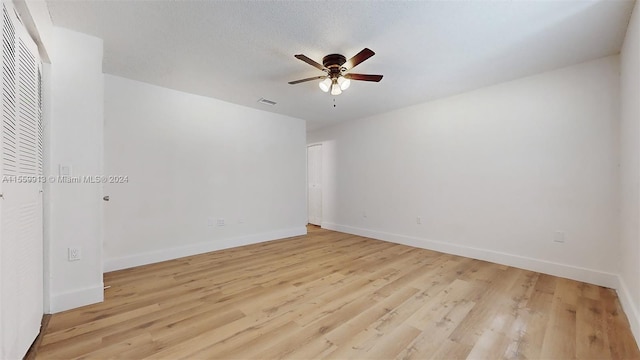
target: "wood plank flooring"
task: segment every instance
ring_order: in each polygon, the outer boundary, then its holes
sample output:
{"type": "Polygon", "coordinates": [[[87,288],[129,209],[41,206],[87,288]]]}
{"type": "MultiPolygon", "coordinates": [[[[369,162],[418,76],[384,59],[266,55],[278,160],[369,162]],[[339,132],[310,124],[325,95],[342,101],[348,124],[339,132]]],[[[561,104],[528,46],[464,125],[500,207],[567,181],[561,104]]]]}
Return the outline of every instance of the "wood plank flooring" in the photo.
{"type": "Polygon", "coordinates": [[[100,358],[147,359],[393,359],[640,359],[640,354],[614,290],[556,277],[471,259],[329,231],[310,226],[309,235],[209,253],[105,274],[106,302],[53,315],[35,352],[38,359],[100,358]]]}

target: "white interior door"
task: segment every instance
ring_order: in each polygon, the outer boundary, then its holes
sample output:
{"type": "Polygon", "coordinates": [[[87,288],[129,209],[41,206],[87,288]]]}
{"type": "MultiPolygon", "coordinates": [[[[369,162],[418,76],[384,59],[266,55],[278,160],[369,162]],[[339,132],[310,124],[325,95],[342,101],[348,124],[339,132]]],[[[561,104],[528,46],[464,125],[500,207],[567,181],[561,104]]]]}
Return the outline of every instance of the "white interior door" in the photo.
{"type": "Polygon", "coordinates": [[[21,359],[39,332],[43,309],[43,234],[42,217],[43,133],[40,86],[41,71],[37,47],[24,28],[10,3],[3,2],[2,61],[3,82],[2,87],[2,115],[0,131],[1,174],[0,193],[0,305],[0,359],[21,359]]]}
{"type": "Polygon", "coordinates": [[[316,225],[321,225],[322,219],[322,145],[320,144],[308,146],[307,157],[308,172],[307,176],[308,182],[308,223],[316,225]]]}

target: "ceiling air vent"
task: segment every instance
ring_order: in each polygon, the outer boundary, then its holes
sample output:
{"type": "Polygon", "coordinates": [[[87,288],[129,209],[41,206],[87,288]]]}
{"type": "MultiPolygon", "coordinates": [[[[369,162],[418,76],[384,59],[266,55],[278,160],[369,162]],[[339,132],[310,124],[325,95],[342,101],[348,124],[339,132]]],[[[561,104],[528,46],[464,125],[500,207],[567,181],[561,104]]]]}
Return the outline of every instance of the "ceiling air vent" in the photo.
{"type": "Polygon", "coordinates": [[[276,104],[276,103],[277,102],[273,101],[267,99],[261,98],[258,101],[258,102],[263,104],[272,106],[276,104]]]}

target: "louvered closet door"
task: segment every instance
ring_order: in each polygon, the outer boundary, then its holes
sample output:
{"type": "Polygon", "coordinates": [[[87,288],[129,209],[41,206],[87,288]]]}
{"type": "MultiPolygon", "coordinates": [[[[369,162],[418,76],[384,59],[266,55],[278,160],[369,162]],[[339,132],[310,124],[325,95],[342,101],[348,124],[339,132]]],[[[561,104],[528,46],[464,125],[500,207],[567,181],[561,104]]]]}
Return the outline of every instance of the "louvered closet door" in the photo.
{"type": "Polygon", "coordinates": [[[2,66],[3,72],[1,146],[1,163],[0,233],[1,237],[0,256],[0,322],[2,327],[0,343],[0,359],[22,358],[39,332],[43,309],[42,179],[43,124],[41,119],[40,66],[37,48],[18,19],[12,7],[3,3],[2,66]]]}

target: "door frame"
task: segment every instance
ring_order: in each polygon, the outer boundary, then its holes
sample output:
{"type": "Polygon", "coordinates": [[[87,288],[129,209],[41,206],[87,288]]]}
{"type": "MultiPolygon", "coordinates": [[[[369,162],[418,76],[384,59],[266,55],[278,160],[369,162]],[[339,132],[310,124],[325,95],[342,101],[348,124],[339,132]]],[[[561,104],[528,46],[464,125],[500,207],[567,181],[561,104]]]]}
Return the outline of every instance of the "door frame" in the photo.
{"type": "Polygon", "coordinates": [[[308,223],[320,226],[322,221],[323,215],[322,217],[323,211],[322,212],[323,204],[323,142],[318,142],[314,143],[307,144],[306,169],[306,184],[307,182],[306,191],[307,215],[307,219],[308,223]],[[312,147],[319,147],[320,151],[319,177],[320,191],[320,195],[319,199],[320,203],[320,212],[319,221],[315,221],[318,223],[312,223],[310,219],[310,195],[309,190],[310,186],[309,171],[309,149],[312,147]]]}

